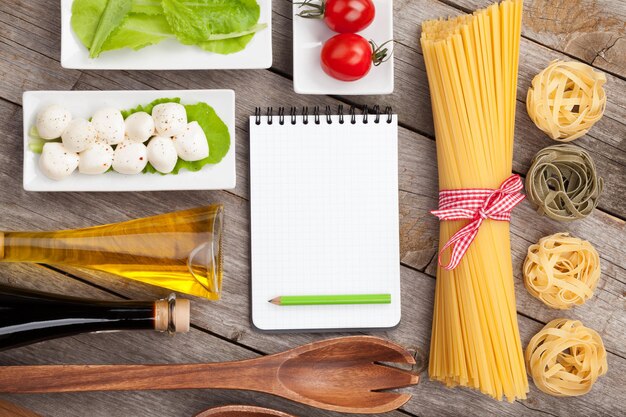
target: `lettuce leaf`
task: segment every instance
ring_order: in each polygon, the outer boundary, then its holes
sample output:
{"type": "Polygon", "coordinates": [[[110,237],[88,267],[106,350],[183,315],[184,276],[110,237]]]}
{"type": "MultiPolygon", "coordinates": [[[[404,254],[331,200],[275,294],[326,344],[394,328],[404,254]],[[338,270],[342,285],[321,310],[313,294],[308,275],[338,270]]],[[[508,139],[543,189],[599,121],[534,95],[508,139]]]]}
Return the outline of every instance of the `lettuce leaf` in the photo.
{"type": "Polygon", "coordinates": [[[108,39],[112,32],[120,26],[132,8],[132,0],[108,0],[100,18],[89,49],[90,55],[91,58],[95,58],[101,53],[103,44],[108,39]]]}
{"type": "Polygon", "coordinates": [[[196,44],[208,40],[210,35],[245,32],[257,24],[260,14],[260,7],[255,0],[162,0],[163,11],[173,31],[181,43],[188,44],[196,44]]]}
{"type": "Polygon", "coordinates": [[[183,44],[196,45],[207,51],[223,54],[229,54],[243,50],[256,32],[265,28],[267,24],[257,24],[261,12],[256,0],[74,0],[72,7],[71,25],[78,38],[89,51],[92,58],[99,56],[102,52],[126,48],[137,50],[149,45],[156,44],[169,37],[175,37],[183,44]]]}
{"type": "Polygon", "coordinates": [[[140,13],[150,15],[156,15],[163,14],[163,10],[161,4],[161,0],[132,0],[132,4],[131,13],[140,13]]]}
{"type": "Polygon", "coordinates": [[[253,39],[254,33],[234,38],[227,39],[202,42],[197,45],[206,51],[225,55],[238,52],[244,50],[248,43],[253,39]]]}
{"type": "Polygon", "coordinates": [[[52,140],[47,140],[40,137],[37,128],[34,126],[32,126],[29,131],[29,137],[28,146],[30,151],[39,154],[41,154],[43,150],[43,146],[47,143],[54,142],[61,142],[61,138],[57,138],[52,140]]]}
{"type": "Polygon", "coordinates": [[[72,7],[71,25],[76,35],[88,50],[91,46],[95,33],[97,29],[102,15],[107,4],[107,0],[74,0],[72,7]]]}
{"type": "Polygon", "coordinates": [[[197,43],[199,47],[207,51],[222,54],[230,54],[243,50],[252,39],[256,32],[267,27],[267,24],[257,24],[248,30],[243,32],[227,34],[217,34],[209,36],[208,40],[203,42],[197,43]]]}
{"type": "Polygon", "coordinates": [[[129,48],[137,50],[150,45],[156,44],[169,37],[174,37],[167,21],[163,15],[156,15],[152,16],[144,14],[138,14],[130,13],[125,19],[121,26],[116,29],[102,45],[101,52],[125,48],[129,48]]]}
{"type": "MultiPolygon", "coordinates": [[[[98,54],[105,51],[119,49],[128,47],[136,50],[146,46],[158,43],[169,37],[174,36],[162,12],[159,0],[132,0],[130,12],[124,17],[117,27],[113,28],[107,37],[100,46],[98,54]]],[[[93,49],[94,37],[104,16],[105,9],[108,5],[107,0],[74,0],[72,7],[72,13],[71,24],[74,31],[84,46],[90,49],[90,56],[96,52],[95,45],[93,49]]]]}
{"type": "Polygon", "coordinates": [[[209,105],[203,102],[200,102],[193,105],[185,105],[186,110],[189,122],[197,121],[204,131],[209,145],[209,156],[201,161],[196,161],[196,163],[207,164],[215,164],[221,161],[228,151],[230,147],[230,134],[226,125],[216,113],[214,109],[209,105]]]}

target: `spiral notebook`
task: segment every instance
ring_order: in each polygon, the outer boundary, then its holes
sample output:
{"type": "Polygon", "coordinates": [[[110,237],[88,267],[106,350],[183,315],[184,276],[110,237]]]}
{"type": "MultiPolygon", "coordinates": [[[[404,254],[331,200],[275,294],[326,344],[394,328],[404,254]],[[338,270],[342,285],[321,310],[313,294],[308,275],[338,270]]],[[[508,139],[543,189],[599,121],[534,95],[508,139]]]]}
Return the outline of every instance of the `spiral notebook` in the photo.
{"type": "Polygon", "coordinates": [[[381,112],[377,106],[371,111],[352,108],[345,112],[341,106],[332,115],[329,107],[321,112],[316,106],[308,115],[308,109],[279,108],[276,114],[258,109],[250,121],[251,267],[252,322],[259,330],[387,329],[398,325],[401,313],[400,290],[397,131],[397,116],[388,108],[381,112]],[[268,303],[270,299],[280,296],[302,295],[372,294],[391,293],[391,304],[363,305],[281,306],[268,303]]]}

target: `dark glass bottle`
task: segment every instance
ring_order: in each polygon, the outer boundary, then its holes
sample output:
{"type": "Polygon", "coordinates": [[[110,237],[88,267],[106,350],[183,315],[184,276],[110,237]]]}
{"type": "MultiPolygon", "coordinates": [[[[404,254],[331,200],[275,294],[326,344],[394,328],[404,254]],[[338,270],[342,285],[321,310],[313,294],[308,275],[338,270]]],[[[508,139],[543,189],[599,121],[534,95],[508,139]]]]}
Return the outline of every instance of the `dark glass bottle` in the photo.
{"type": "Polygon", "coordinates": [[[121,330],[153,329],[158,331],[185,332],[189,330],[189,300],[177,299],[173,295],[166,299],[151,301],[105,301],[76,298],[0,285],[0,351],[45,340],[87,332],[121,330]]]}

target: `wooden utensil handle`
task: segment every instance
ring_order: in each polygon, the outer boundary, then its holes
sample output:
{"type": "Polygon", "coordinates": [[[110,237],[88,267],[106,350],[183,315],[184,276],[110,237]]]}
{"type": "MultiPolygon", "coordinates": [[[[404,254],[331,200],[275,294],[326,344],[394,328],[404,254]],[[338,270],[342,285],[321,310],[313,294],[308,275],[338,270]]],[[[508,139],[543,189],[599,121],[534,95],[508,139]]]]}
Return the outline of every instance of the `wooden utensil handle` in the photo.
{"type": "Polygon", "coordinates": [[[261,382],[273,377],[271,368],[260,366],[253,366],[251,359],[247,361],[205,364],[143,365],[54,365],[32,366],[8,366],[0,367],[0,392],[11,393],[34,393],[92,391],[189,389],[205,388],[259,390],[262,386],[261,382]]]}

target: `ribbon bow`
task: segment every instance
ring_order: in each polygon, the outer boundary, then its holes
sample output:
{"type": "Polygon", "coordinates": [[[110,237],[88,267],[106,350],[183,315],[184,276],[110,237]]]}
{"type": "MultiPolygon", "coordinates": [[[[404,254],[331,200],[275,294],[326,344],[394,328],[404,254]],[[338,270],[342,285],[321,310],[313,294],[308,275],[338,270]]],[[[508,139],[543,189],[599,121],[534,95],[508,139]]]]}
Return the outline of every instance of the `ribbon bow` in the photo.
{"type": "Polygon", "coordinates": [[[440,251],[438,259],[439,265],[448,270],[455,269],[475,238],[482,223],[486,218],[501,221],[510,221],[510,214],[513,208],[526,197],[520,192],[524,186],[519,175],[512,175],[503,182],[498,189],[474,189],[442,190],[439,194],[439,208],[430,212],[442,220],[454,220],[471,219],[469,223],[453,235],[440,251]],[[441,259],[442,253],[452,245],[452,253],[448,265],[443,265],[441,259]]]}

